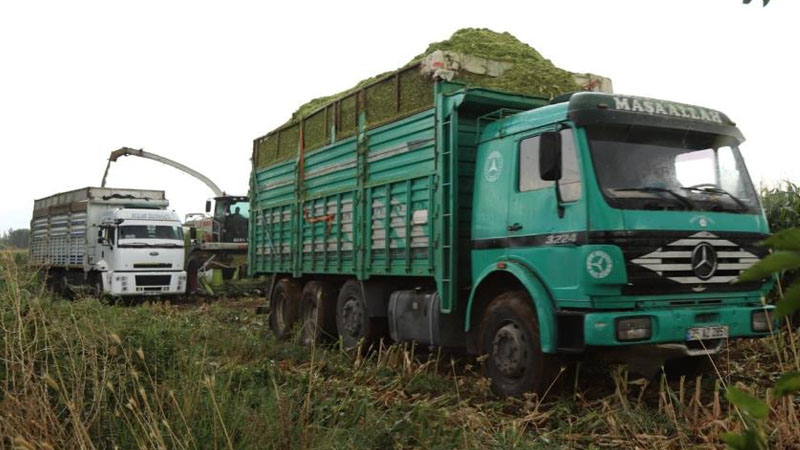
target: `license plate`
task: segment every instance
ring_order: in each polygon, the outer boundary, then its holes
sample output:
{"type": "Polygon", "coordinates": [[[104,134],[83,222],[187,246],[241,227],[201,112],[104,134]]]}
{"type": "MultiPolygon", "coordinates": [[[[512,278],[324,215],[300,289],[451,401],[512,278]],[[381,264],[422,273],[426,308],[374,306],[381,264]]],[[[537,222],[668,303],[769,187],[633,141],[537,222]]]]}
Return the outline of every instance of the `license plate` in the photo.
{"type": "Polygon", "coordinates": [[[696,327],[687,329],[686,340],[688,341],[705,340],[727,338],[728,336],[728,326],[711,326],[707,327],[696,327]]]}

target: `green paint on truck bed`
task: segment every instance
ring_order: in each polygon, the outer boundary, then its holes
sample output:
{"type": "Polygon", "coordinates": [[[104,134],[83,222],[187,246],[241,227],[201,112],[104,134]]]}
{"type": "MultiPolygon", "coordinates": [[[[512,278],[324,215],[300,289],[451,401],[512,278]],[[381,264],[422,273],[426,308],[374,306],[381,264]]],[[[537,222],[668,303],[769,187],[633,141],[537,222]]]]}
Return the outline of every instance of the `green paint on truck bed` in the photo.
{"type": "Polygon", "coordinates": [[[361,114],[359,134],[303,154],[302,177],[298,150],[292,159],[264,167],[254,164],[251,191],[251,232],[250,271],[252,275],[283,273],[297,277],[306,274],[350,274],[359,279],[382,275],[433,277],[439,287],[443,308],[447,310],[456,290],[469,282],[469,266],[457,262],[460,247],[468,252],[476,144],[479,133],[479,117],[503,107],[525,110],[546,104],[547,100],[480,89],[467,89],[458,84],[439,82],[433,107],[374,128],[367,128],[367,119],[361,114]]]}

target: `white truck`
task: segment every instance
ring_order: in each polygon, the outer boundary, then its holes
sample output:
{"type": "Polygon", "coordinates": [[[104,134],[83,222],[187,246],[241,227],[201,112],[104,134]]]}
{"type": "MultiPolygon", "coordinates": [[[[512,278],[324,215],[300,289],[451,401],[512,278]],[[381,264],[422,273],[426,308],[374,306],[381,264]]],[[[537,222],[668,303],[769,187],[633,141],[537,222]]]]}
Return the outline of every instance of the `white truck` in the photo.
{"type": "Polygon", "coordinates": [[[176,212],[166,209],[169,203],[163,191],[88,187],[49,196],[35,201],[31,229],[30,258],[32,264],[43,267],[48,273],[48,280],[57,291],[67,295],[78,286],[89,286],[96,295],[125,296],[170,295],[186,293],[186,273],[184,269],[184,240],[181,221],[176,212]]]}

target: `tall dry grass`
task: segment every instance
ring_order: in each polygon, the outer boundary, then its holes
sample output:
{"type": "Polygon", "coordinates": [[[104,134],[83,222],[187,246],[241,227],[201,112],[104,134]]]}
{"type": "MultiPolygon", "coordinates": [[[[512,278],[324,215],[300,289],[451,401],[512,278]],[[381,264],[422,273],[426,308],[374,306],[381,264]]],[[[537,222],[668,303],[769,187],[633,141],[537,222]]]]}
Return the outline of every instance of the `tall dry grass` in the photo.
{"type": "MultiPolygon", "coordinates": [[[[264,332],[263,318],[252,313],[253,301],[225,302],[197,307],[176,307],[166,304],[121,307],[104,305],[92,299],[69,302],[50,298],[35,275],[6,255],[0,258],[0,448],[44,449],[55,448],[162,448],[166,449],[295,448],[662,448],[721,447],[721,433],[744,429],[740,414],[725,399],[725,387],[736,385],[760,397],[770,397],[769,390],[776,375],[798,363],[792,336],[784,334],[771,340],[733,342],[719,359],[716,373],[668,382],[664,377],[645,379],[633,376],[624,368],[584,364],[562,375],[561,386],[543,398],[499,399],[492,395],[476,360],[422,351],[411,345],[380,346],[368,352],[347,351],[335,346],[307,349],[295,342],[277,342],[264,332]]],[[[766,434],[773,448],[792,448],[800,441],[796,401],[771,399],[766,434]]]]}
{"type": "Polygon", "coordinates": [[[243,422],[241,415],[221,411],[236,394],[230,378],[218,380],[212,363],[199,354],[197,359],[187,359],[181,354],[180,339],[188,340],[190,334],[187,329],[169,330],[169,311],[158,305],[137,311],[105,306],[91,300],[71,303],[52,299],[35,273],[16,264],[15,260],[4,254],[0,256],[0,319],[3,365],[0,371],[0,436],[4,437],[0,447],[35,448],[208,448],[234,448],[226,420],[243,422]]]}

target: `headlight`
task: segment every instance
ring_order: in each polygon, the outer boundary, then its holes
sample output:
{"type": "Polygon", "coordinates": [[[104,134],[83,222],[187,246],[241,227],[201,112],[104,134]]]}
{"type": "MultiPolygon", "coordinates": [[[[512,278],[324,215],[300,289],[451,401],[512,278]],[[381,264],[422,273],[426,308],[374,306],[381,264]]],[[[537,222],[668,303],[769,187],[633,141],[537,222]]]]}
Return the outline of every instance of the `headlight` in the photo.
{"type": "Polygon", "coordinates": [[[636,341],[649,339],[652,336],[651,317],[629,317],[627,318],[620,318],[616,320],[616,336],[618,341],[636,341]]]}
{"type": "Polygon", "coordinates": [[[753,332],[767,332],[772,330],[774,326],[773,311],[772,309],[759,310],[753,311],[751,320],[752,328],[753,332]]]}

